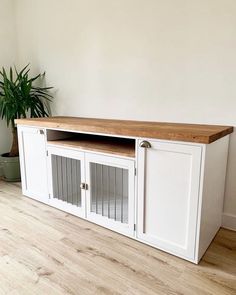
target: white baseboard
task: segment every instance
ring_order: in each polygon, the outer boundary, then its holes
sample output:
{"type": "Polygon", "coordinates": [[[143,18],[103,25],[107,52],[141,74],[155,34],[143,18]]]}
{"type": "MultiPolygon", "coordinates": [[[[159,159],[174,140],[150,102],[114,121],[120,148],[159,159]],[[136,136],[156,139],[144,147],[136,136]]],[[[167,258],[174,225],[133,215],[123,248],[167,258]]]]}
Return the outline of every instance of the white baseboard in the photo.
{"type": "Polygon", "coordinates": [[[236,215],[225,213],[223,213],[222,218],[222,227],[228,229],[236,231],[236,215]]]}

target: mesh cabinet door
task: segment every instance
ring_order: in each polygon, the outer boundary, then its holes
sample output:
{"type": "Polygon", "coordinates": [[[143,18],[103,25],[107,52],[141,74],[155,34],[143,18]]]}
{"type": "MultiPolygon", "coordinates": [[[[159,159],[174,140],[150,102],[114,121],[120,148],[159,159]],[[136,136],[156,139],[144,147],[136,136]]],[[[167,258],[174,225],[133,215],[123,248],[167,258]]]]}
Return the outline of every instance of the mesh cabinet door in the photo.
{"type": "Polygon", "coordinates": [[[87,217],[92,221],[109,228],[129,235],[133,235],[134,230],[134,161],[130,160],[106,156],[100,156],[93,154],[86,154],[86,180],[88,184],[87,199],[87,217]]]}
{"type": "Polygon", "coordinates": [[[55,155],[51,155],[52,167],[52,180],[53,194],[53,198],[64,201],[69,204],[74,205],[81,208],[81,191],[80,186],[81,182],[81,161],[79,160],[61,156],[55,155]]]}
{"type": "Polygon", "coordinates": [[[113,220],[118,221],[125,224],[128,224],[128,210],[129,200],[128,198],[129,194],[128,190],[129,178],[128,169],[126,168],[115,167],[107,165],[90,162],[90,183],[91,189],[90,198],[91,196],[90,208],[91,212],[101,215],[113,220]]]}
{"type": "Polygon", "coordinates": [[[62,148],[50,147],[49,152],[49,163],[51,174],[50,185],[51,189],[50,200],[51,203],[58,208],[79,216],[85,217],[85,192],[81,189],[81,185],[84,181],[84,154],[82,153],[64,149],[62,148]]]}

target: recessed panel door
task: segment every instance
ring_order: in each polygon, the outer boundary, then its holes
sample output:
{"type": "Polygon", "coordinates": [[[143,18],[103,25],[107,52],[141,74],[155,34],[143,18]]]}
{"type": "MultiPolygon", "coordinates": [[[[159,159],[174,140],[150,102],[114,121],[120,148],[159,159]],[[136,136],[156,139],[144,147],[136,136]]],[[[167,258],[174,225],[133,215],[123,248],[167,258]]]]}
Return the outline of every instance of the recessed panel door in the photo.
{"type": "Polygon", "coordinates": [[[201,166],[201,147],[196,145],[181,144],[175,143],[167,143],[153,140],[148,141],[149,145],[142,141],[139,142],[138,157],[138,214],[137,235],[138,239],[145,241],[159,248],[182,256],[186,258],[194,259],[195,251],[196,231],[196,227],[198,215],[199,195],[200,170],[201,166]]]}
{"type": "Polygon", "coordinates": [[[18,135],[20,158],[21,171],[22,189],[24,194],[35,199],[43,202],[47,202],[49,195],[48,190],[47,167],[46,142],[45,130],[37,128],[32,127],[28,127],[18,126],[18,135]]]}

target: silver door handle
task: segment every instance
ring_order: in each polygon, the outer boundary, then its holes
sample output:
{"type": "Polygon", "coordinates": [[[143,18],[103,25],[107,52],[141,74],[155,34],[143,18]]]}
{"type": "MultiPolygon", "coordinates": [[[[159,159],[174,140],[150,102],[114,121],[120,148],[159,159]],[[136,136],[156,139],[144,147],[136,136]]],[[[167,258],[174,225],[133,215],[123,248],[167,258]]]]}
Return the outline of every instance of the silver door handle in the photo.
{"type": "Polygon", "coordinates": [[[140,147],[145,148],[151,148],[151,144],[147,141],[143,141],[140,143],[140,147]]]}

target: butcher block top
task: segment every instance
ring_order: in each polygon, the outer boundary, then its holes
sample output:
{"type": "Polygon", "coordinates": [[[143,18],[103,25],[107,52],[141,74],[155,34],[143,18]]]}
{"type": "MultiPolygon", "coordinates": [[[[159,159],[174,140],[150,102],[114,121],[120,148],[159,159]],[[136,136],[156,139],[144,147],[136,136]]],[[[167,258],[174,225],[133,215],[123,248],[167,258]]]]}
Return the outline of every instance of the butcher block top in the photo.
{"type": "Polygon", "coordinates": [[[132,137],[150,138],[179,141],[200,143],[209,144],[233,132],[233,127],[227,126],[209,125],[191,124],[156,122],[141,121],[121,120],[102,119],[73,117],[61,117],[56,117],[40,118],[18,119],[14,120],[16,124],[46,128],[59,129],[71,131],[94,133],[132,137]]]}

